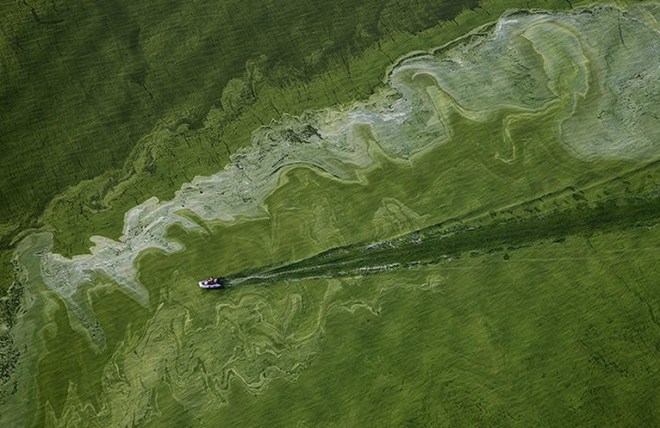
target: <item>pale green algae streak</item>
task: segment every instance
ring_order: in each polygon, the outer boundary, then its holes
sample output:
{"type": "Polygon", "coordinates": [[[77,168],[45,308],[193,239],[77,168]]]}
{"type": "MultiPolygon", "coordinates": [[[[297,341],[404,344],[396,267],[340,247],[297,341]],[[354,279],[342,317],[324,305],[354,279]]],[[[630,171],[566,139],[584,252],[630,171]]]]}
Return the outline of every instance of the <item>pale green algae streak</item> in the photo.
{"type": "MultiPolygon", "coordinates": [[[[52,253],[52,234],[39,232],[23,240],[15,255],[25,293],[25,310],[14,329],[17,344],[36,350],[45,349],[48,333],[37,325],[46,325],[56,306],[48,293],[55,293],[66,302],[72,328],[87,335],[96,352],[103,353],[108,336],[93,307],[92,290],[111,283],[152,312],[143,329],[127,330],[103,366],[99,397],[92,400],[80,396],[79,385],[69,384],[61,412],[38,400],[38,351],[23,355],[11,386],[17,389],[10,397],[11,412],[2,412],[1,419],[30,421],[39,406],[45,406],[47,424],[61,426],[79,425],[124,426],[147,421],[161,414],[153,399],[167,391],[192,419],[202,420],[209,407],[231,402],[232,381],[238,381],[254,394],[262,392],[277,379],[296,380],[311,363],[323,339],[325,321],[329,314],[364,309],[378,314],[380,292],[367,299],[350,295],[337,281],[325,281],[323,287],[299,288],[283,295],[268,289],[240,291],[224,299],[194,297],[195,302],[182,302],[165,291],[143,285],[137,260],[147,250],[185,254],[185,246],[167,234],[175,225],[191,232],[205,232],[205,222],[231,222],[269,216],[266,198],[287,181],[283,174],[297,168],[308,168],[344,183],[368,183],[370,173],[385,161],[401,165],[423,157],[429,148],[463,142],[451,117],[478,123],[501,121],[502,133],[493,137],[499,148],[480,148],[491,153],[494,164],[516,162],[521,150],[536,150],[527,143],[516,141],[509,130],[521,121],[550,113],[553,119],[542,122],[554,132],[563,149],[582,162],[609,160],[645,162],[660,156],[660,127],[657,120],[660,101],[658,4],[647,3],[627,11],[605,5],[564,14],[515,11],[445,47],[402,60],[389,72],[390,87],[355,105],[308,113],[302,117],[289,117],[254,132],[252,146],[235,155],[232,164],[216,174],[197,178],[182,187],[171,201],[149,200],[126,213],[122,238],[117,241],[96,235],[90,254],[68,258],[52,253]],[[154,308],[149,290],[161,293],[154,308]],[[211,322],[199,323],[199,316],[211,322]]],[[[424,225],[425,219],[400,202],[391,202],[405,232],[424,225]]],[[[190,278],[177,278],[188,287],[190,278]]]]}

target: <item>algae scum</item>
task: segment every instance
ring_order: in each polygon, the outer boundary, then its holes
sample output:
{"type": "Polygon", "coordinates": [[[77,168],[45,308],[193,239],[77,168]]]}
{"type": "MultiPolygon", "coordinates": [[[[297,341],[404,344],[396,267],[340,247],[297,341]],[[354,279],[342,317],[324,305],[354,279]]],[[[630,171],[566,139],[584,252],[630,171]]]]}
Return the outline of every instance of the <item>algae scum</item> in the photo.
{"type": "MultiPolygon", "coordinates": [[[[94,235],[89,254],[63,255],[57,226],[23,234],[13,258],[23,308],[10,324],[12,357],[3,387],[2,422],[53,426],[200,425],[495,425],[658,424],[660,347],[657,222],[660,211],[660,44],[657,3],[645,2],[624,7],[602,6],[558,12],[515,9],[494,20],[495,5],[483,5],[419,36],[422,44],[456,25],[465,34],[439,47],[428,45],[390,64],[384,84],[359,100],[287,116],[253,130],[249,144],[234,152],[224,169],[189,179],[170,199],[151,198],[125,212],[121,237],[94,235]],[[195,282],[212,274],[225,276],[232,288],[216,292],[200,291],[195,282]]],[[[150,145],[178,131],[194,142],[214,135],[227,118],[212,108],[199,128],[154,132],[150,145]]],[[[53,213],[85,191],[85,183],[56,200],[42,218],[46,224],[65,224],[53,213]]],[[[337,66],[354,80],[358,57],[337,66]]],[[[130,177],[106,194],[130,193],[130,177]]],[[[92,215],[101,219],[110,210],[107,196],[92,215]]],[[[237,93],[250,97],[250,87],[234,80],[237,93]]],[[[151,147],[135,164],[150,165],[151,147]]],[[[308,83],[284,89],[300,94],[308,83]]],[[[247,105],[243,114],[256,116],[257,108],[247,105]]],[[[334,91],[321,79],[325,93],[334,91]]]]}

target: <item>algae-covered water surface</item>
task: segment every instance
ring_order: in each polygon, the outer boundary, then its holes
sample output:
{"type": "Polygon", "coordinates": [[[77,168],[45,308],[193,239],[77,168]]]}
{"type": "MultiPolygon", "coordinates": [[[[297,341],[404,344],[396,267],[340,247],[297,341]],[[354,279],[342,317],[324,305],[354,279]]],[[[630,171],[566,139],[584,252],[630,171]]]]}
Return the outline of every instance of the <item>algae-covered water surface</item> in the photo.
{"type": "Polygon", "coordinates": [[[234,1],[150,6],[118,1],[86,8],[51,1],[6,5],[7,15],[0,19],[2,177],[2,301],[0,333],[0,423],[4,426],[652,426],[660,424],[660,290],[658,221],[660,216],[660,5],[656,2],[473,1],[331,2],[323,6],[290,0],[249,6],[234,1]],[[229,285],[222,290],[202,290],[196,282],[213,274],[229,285]]]}

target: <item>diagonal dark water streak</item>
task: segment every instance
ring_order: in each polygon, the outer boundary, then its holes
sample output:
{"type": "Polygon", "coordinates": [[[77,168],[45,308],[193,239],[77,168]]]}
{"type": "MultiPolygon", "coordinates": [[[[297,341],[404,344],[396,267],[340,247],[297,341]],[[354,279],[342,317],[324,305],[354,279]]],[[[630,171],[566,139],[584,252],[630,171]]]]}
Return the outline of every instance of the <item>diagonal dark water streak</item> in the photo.
{"type": "MultiPolygon", "coordinates": [[[[660,214],[660,191],[654,178],[645,188],[633,193],[627,190],[615,196],[604,190],[615,181],[625,181],[625,177],[619,177],[594,186],[608,196],[590,202],[582,196],[584,192],[570,188],[556,192],[498,211],[466,216],[470,220],[452,219],[394,238],[372,243],[362,243],[333,248],[305,259],[282,265],[273,265],[231,274],[223,278],[229,286],[253,284],[264,285],[284,281],[323,278],[352,277],[437,263],[471,254],[483,254],[509,250],[542,242],[560,242],[568,236],[575,235],[589,236],[593,234],[636,227],[648,227],[657,224],[660,214]],[[547,205],[561,206],[557,201],[566,205],[567,200],[572,201],[567,208],[547,210],[547,205]]],[[[646,172],[647,176],[657,177],[657,161],[632,173],[646,172]]]]}

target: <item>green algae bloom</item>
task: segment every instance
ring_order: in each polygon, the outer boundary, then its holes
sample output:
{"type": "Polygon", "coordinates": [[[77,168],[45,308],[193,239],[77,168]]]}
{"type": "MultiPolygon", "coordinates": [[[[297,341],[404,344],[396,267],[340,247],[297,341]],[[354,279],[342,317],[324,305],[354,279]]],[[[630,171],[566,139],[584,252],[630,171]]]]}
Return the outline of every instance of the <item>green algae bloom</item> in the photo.
{"type": "Polygon", "coordinates": [[[657,345],[660,339],[657,258],[660,199],[660,154],[659,5],[651,1],[617,6],[531,5],[486,1],[471,10],[444,9],[437,27],[424,20],[431,12],[420,5],[405,21],[403,12],[385,8],[379,31],[360,21],[358,39],[331,39],[349,47],[350,56],[330,42],[301,59],[304,43],[272,51],[292,61],[288,69],[264,56],[246,60],[242,76],[227,80],[214,108],[193,97],[204,117],[156,125],[128,158],[126,170],[105,173],[77,184],[50,201],[39,219],[41,227],[15,236],[12,257],[16,280],[3,307],[14,307],[3,326],[0,421],[7,424],[59,426],[356,425],[655,425],[660,419],[654,391],[658,379],[657,345]],[[196,282],[212,274],[226,278],[231,287],[215,291],[201,290],[196,282]],[[274,85],[289,70],[308,70],[310,75],[274,85]]]}

